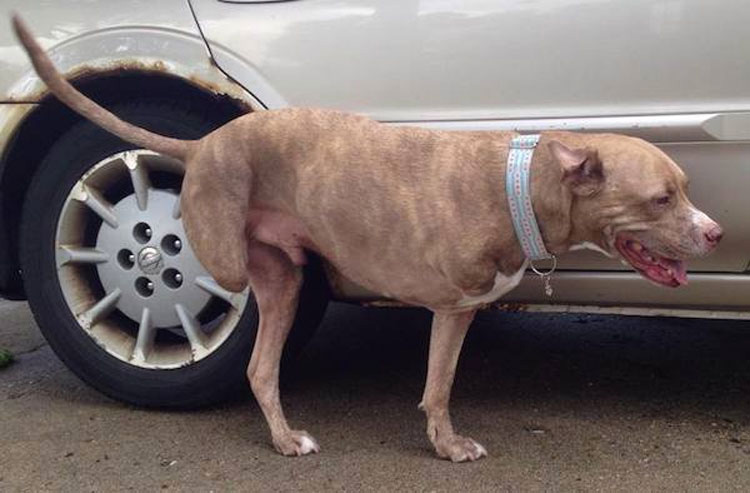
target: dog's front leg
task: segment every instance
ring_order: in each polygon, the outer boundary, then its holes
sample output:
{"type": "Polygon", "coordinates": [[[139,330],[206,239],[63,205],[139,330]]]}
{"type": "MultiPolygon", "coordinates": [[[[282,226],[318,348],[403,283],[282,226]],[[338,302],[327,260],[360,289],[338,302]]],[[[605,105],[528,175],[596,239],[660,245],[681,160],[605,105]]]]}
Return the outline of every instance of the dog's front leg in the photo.
{"type": "Polygon", "coordinates": [[[465,335],[474,317],[475,310],[457,313],[445,313],[435,312],[433,319],[429,350],[427,378],[423,397],[420,407],[427,414],[427,433],[439,457],[457,462],[477,460],[487,454],[483,446],[473,440],[454,433],[448,408],[450,396],[458,359],[465,335]]]}

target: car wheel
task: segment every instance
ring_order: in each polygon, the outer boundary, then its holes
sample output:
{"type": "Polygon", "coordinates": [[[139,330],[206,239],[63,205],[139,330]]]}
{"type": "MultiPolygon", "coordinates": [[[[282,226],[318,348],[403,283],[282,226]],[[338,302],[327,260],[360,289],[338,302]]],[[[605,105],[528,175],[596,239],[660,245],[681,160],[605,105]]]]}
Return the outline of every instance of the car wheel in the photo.
{"type": "MultiPolygon", "coordinates": [[[[113,398],[138,405],[169,407],[192,407],[213,402],[240,388],[247,389],[244,377],[258,322],[257,308],[251,292],[233,293],[221,288],[198,262],[190,247],[181,222],[179,202],[183,166],[179,162],[147,150],[136,149],[85,120],[71,128],[52,147],[35,174],[24,205],[20,235],[21,266],[29,303],[42,333],[60,359],[84,381],[113,398]]],[[[219,125],[194,108],[184,109],[169,101],[156,100],[118,105],[112,109],[126,120],[164,134],[184,138],[198,138],[219,125]]],[[[320,267],[315,261],[308,268],[297,317],[285,358],[300,350],[311,337],[326,308],[328,293],[320,267]]]]}

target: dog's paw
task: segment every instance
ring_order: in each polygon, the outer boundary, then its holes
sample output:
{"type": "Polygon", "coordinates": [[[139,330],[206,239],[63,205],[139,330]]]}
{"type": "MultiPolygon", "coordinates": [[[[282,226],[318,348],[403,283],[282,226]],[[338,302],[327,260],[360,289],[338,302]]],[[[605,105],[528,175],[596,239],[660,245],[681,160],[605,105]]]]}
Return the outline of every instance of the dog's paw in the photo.
{"type": "Polygon", "coordinates": [[[475,461],[483,457],[487,456],[487,451],[483,446],[472,439],[458,435],[454,435],[436,444],[436,451],[439,457],[445,459],[449,459],[454,462],[460,462],[475,461]]]}
{"type": "Polygon", "coordinates": [[[320,448],[317,442],[310,434],[305,431],[297,430],[290,430],[289,432],[279,437],[274,437],[273,442],[276,449],[280,454],[287,456],[297,456],[306,455],[312,453],[318,453],[320,448]]]}

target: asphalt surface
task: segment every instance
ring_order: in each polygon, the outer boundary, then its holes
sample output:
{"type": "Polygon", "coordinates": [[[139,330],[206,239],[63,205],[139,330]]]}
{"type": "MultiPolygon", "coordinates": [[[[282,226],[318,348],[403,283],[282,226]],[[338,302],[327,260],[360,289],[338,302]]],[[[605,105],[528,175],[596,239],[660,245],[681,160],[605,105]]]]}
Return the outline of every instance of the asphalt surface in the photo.
{"type": "Polygon", "coordinates": [[[737,322],[566,315],[562,316],[482,312],[467,338],[454,389],[452,411],[457,429],[486,446],[491,456],[473,464],[455,464],[435,459],[425,435],[423,415],[417,409],[424,379],[429,316],[420,310],[376,309],[332,305],[318,334],[291,372],[281,394],[292,425],[308,429],[321,443],[322,453],[300,458],[283,458],[274,453],[258,408],[250,398],[191,413],[142,410],[115,402],[92,390],[67,371],[42,340],[24,304],[0,302],[0,345],[16,353],[17,362],[0,372],[0,491],[571,491],[750,491],[750,324],[737,322]]]}

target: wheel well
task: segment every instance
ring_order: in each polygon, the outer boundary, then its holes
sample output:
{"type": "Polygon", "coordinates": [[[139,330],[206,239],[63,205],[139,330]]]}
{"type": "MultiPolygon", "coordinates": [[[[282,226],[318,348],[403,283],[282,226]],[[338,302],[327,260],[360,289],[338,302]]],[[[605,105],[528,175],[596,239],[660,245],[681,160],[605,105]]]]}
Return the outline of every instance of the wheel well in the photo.
{"type": "MultiPolygon", "coordinates": [[[[6,273],[0,281],[0,294],[13,299],[24,298],[18,259],[18,232],[22,207],[31,179],[50,148],[59,136],[83,119],[52,96],[46,96],[25,118],[19,126],[6,150],[0,165],[0,225],[3,226],[8,258],[0,258],[6,273]]],[[[174,99],[190,107],[203,109],[210,108],[217,126],[252,110],[246,103],[225,95],[216,94],[186,80],[161,73],[120,70],[112,73],[101,73],[71,81],[79,90],[105,108],[141,97],[153,97],[174,99]]]]}

